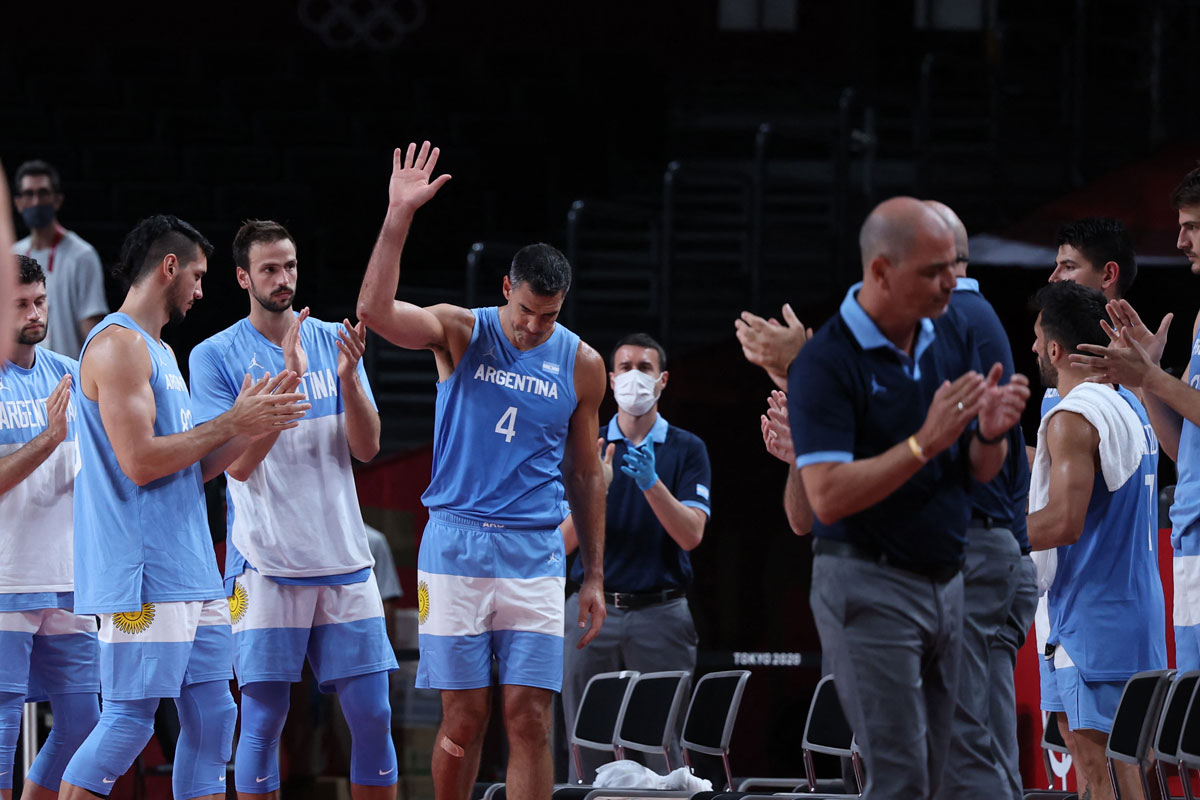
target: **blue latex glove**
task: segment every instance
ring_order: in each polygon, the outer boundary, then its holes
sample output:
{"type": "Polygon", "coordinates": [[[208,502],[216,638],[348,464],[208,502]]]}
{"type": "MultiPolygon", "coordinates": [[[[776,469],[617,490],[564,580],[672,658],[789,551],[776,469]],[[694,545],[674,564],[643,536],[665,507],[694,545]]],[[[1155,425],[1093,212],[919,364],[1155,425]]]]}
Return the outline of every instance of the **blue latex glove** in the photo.
{"type": "Polygon", "coordinates": [[[627,449],[623,457],[624,463],[620,468],[622,473],[634,479],[639,489],[645,491],[653,487],[658,480],[655,465],[655,454],[653,442],[646,442],[641,446],[627,449]]]}

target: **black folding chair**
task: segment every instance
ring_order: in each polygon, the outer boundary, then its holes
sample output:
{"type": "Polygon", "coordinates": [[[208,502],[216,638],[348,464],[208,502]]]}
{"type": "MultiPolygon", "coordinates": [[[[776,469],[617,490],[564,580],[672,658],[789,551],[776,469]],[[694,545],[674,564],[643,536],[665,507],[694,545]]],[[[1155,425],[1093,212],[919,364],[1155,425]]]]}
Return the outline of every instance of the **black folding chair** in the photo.
{"type": "Polygon", "coordinates": [[[616,735],[619,730],[639,674],[636,670],[595,674],[585,686],[570,738],[572,755],[581,784],[585,782],[580,748],[609,752],[616,758],[620,757],[616,747],[616,735]]]}
{"type": "Polygon", "coordinates": [[[1189,671],[1177,675],[1168,688],[1153,743],[1156,770],[1161,796],[1166,800],[1171,799],[1167,766],[1174,766],[1178,773],[1186,800],[1194,800],[1190,784],[1189,769],[1180,762],[1178,754],[1182,729],[1188,706],[1200,678],[1200,671],[1189,671]]]}
{"type": "Polygon", "coordinates": [[[1129,678],[1120,698],[1106,748],[1108,772],[1116,800],[1123,800],[1116,770],[1116,763],[1127,763],[1137,766],[1144,800],[1151,800],[1151,790],[1147,773],[1150,765],[1150,749],[1160,719],[1163,703],[1170,684],[1175,674],[1174,670],[1154,670],[1140,672],[1129,678]]]}
{"type": "Polygon", "coordinates": [[[843,712],[832,675],[826,675],[818,683],[809,706],[802,739],[802,751],[805,773],[804,778],[774,778],[758,777],[742,778],[737,783],[737,791],[744,792],[784,789],[790,793],[822,793],[821,797],[860,797],[863,784],[861,761],[853,742],[853,734],[843,712]],[[847,788],[842,778],[831,779],[817,777],[813,756],[814,752],[852,760],[857,791],[853,794],[845,792],[847,788]]]}
{"type": "Polygon", "coordinates": [[[670,754],[670,744],[677,730],[679,714],[688,689],[689,670],[642,673],[633,681],[624,713],[618,725],[613,742],[617,760],[624,759],[627,750],[663,756],[668,772],[674,768],[670,754]]]}

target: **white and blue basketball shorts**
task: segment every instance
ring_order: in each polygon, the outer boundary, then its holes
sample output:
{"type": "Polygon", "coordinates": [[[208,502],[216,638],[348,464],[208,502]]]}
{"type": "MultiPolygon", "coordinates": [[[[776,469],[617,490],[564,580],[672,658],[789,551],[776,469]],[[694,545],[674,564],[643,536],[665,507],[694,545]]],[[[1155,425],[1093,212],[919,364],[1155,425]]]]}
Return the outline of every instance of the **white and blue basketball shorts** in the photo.
{"type": "Polygon", "coordinates": [[[31,702],[46,700],[50,694],[82,693],[97,693],[101,690],[96,616],[77,616],[70,609],[47,608],[23,611],[0,612],[0,692],[22,694],[31,702]]]}
{"type": "Polygon", "coordinates": [[[490,686],[493,657],[498,662],[499,683],[532,686],[560,692],[563,668],[565,557],[562,536],[558,530],[516,530],[488,525],[442,512],[433,512],[425,529],[418,557],[418,608],[420,657],[416,679],[416,687],[458,690],[490,686]]]}
{"type": "Polygon", "coordinates": [[[144,603],[140,611],[100,614],[100,650],[102,695],[103,699],[120,700],[178,697],[183,686],[232,678],[232,643],[229,606],[226,597],[212,600],[144,603]]]}
{"type": "MultiPolygon", "coordinates": [[[[1055,696],[1051,700],[1051,705],[1058,704],[1058,709],[1048,709],[1045,694],[1042,706],[1043,710],[1061,710],[1066,714],[1069,730],[1087,729],[1110,733],[1113,721],[1126,681],[1093,681],[1085,680],[1061,644],[1055,650],[1054,658],[1044,661],[1048,666],[1055,696]]],[[[1047,686],[1043,683],[1043,692],[1047,691],[1047,686]]]]}
{"type": "Polygon", "coordinates": [[[1179,543],[1173,550],[1172,568],[1173,572],[1173,620],[1177,671],[1182,672],[1200,669],[1200,554],[1195,554],[1200,548],[1200,536],[1189,527],[1188,535],[1179,537],[1179,543]]]}
{"type": "Polygon", "coordinates": [[[387,634],[378,587],[373,573],[363,582],[340,585],[283,585],[247,567],[235,582],[230,604],[233,622],[234,664],[240,686],[256,682],[296,682],[300,680],[306,655],[322,691],[332,692],[334,680],[399,668],[387,634]]]}

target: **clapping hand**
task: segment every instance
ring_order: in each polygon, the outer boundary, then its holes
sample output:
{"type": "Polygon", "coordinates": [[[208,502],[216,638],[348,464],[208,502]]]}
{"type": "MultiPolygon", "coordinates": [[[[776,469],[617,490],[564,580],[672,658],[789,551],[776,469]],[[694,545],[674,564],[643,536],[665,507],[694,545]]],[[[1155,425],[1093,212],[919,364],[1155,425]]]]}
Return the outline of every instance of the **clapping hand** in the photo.
{"type": "Polygon", "coordinates": [[[781,310],[785,325],[773,318],[764,319],[745,310],[735,322],[736,334],[748,361],[762,367],[781,390],[786,390],[788,367],[805,344],[813,335],[813,329],[804,327],[789,304],[784,304],[781,310]]]}
{"type": "Polygon", "coordinates": [[[795,456],[787,407],[786,393],[774,389],[768,397],[769,408],[766,414],[760,416],[760,423],[765,447],[769,453],[790,466],[795,464],[795,456]]]}
{"type": "Polygon", "coordinates": [[[659,480],[655,470],[655,456],[654,445],[652,441],[647,440],[637,447],[631,447],[627,449],[623,457],[624,463],[620,468],[624,474],[634,479],[639,489],[646,491],[653,487],[659,480]]]}

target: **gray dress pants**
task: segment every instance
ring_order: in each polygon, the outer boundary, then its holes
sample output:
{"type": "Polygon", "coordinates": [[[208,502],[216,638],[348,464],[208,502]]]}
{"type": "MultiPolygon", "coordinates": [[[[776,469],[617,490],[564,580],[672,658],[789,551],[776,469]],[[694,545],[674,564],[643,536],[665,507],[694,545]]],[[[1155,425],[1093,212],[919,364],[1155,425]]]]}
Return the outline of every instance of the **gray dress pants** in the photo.
{"type": "Polygon", "coordinates": [[[865,799],[882,800],[932,798],[938,789],[951,733],[962,623],[963,583],[961,575],[939,583],[904,570],[847,557],[819,554],[814,557],[810,601],[825,659],[832,668],[841,703],[862,754],[866,773],[865,799]]]}
{"type": "MultiPolygon", "coordinates": [[[[584,632],[577,627],[578,595],[573,593],[565,605],[564,666],[562,697],[568,744],[579,703],[588,680],[595,674],[628,669],[645,673],[679,669],[695,671],[698,639],[686,597],[631,610],[620,609],[606,603],[607,617],[599,634],[590,644],[581,650],[576,647],[584,632]]],[[[597,766],[612,760],[614,756],[585,749],[581,751],[586,780],[590,782],[597,766]]],[[[683,766],[676,732],[670,743],[672,769],[683,766]]],[[[661,774],[665,768],[664,759],[651,757],[644,762],[661,774]]],[[[579,779],[573,759],[569,759],[569,777],[573,784],[579,779]]],[[[682,725],[682,716],[686,708],[686,699],[678,723],[682,725]]]]}

